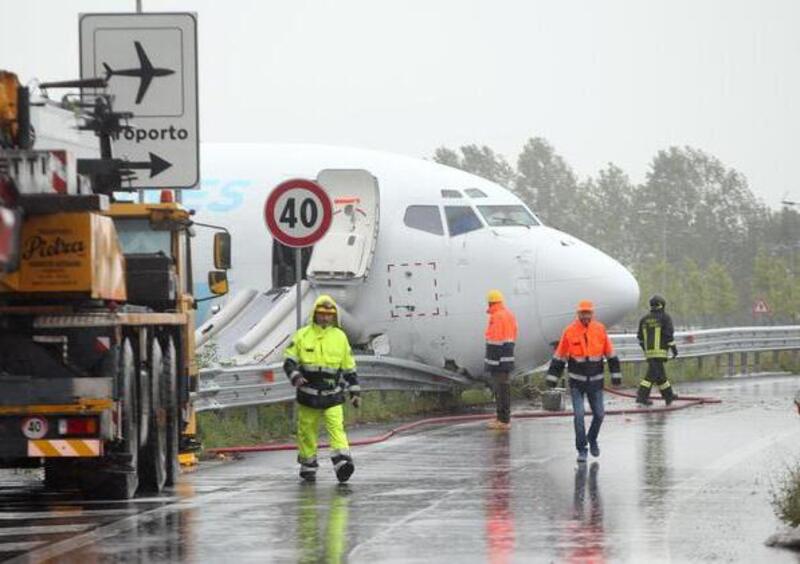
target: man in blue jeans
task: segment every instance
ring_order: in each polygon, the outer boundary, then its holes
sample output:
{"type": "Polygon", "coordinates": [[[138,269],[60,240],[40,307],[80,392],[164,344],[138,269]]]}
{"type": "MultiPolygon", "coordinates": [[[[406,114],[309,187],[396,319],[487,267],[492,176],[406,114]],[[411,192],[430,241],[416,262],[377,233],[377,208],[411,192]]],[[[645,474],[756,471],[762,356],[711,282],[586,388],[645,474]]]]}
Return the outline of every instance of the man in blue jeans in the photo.
{"type": "Polygon", "coordinates": [[[601,322],[594,319],[594,307],[592,301],[584,300],[577,305],[577,317],[564,331],[550,364],[546,379],[548,386],[555,387],[562,375],[565,365],[568,371],[574,416],[575,443],[578,454],[577,459],[578,463],[585,463],[587,459],[587,442],[592,456],[598,457],[600,453],[598,437],[604,414],[603,394],[604,366],[603,358],[607,359],[613,384],[617,386],[621,384],[620,364],[604,326],[601,322]],[[585,414],[584,395],[588,400],[593,416],[588,434],[586,433],[584,419],[585,414]]]}

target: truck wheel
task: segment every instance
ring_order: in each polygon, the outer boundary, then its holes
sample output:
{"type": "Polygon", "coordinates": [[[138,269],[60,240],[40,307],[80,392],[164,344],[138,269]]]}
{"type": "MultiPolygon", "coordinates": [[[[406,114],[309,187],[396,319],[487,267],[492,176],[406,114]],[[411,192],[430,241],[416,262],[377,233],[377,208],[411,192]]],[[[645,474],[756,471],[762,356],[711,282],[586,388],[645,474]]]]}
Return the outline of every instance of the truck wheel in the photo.
{"type": "Polygon", "coordinates": [[[164,372],[162,376],[164,394],[163,403],[165,407],[167,424],[166,429],[167,450],[166,486],[174,486],[180,474],[179,452],[180,430],[180,401],[178,396],[177,365],[177,355],[175,345],[171,336],[163,340],[163,358],[164,372]]]}
{"type": "MultiPolygon", "coordinates": [[[[148,368],[146,364],[141,360],[146,351],[139,351],[137,346],[135,352],[135,359],[137,375],[136,381],[137,385],[134,389],[137,391],[139,435],[139,444],[142,449],[148,442],[150,429],[151,415],[154,410],[152,403],[152,368],[148,368]]],[[[150,366],[155,365],[151,361],[150,366]]]]}
{"type": "Polygon", "coordinates": [[[135,495],[138,485],[138,420],[136,385],[136,366],[131,342],[126,338],[121,350],[117,381],[122,410],[120,426],[123,438],[108,447],[106,457],[92,462],[81,474],[81,489],[87,497],[98,499],[130,499],[135,495]]]}
{"type": "Polygon", "coordinates": [[[150,364],[149,385],[150,421],[147,441],[142,447],[139,460],[139,467],[142,490],[156,494],[162,490],[166,480],[167,466],[167,420],[166,407],[164,401],[165,369],[161,346],[155,337],[150,343],[150,364]]]}

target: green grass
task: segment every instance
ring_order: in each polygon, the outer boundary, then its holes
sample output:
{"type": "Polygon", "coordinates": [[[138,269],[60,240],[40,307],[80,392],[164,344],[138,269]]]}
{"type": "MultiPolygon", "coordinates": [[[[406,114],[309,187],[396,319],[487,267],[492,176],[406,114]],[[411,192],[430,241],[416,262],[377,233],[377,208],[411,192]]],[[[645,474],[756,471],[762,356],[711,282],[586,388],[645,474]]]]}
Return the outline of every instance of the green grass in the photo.
{"type": "Polygon", "coordinates": [[[772,504],[776,515],[784,522],[794,527],[800,526],[800,462],[792,468],[788,468],[784,475],[780,477],[777,485],[773,487],[772,494],[772,504]]]}
{"type": "MultiPolygon", "coordinates": [[[[198,414],[199,437],[205,449],[228,446],[261,444],[272,441],[293,439],[294,430],[292,416],[293,404],[253,407],[252,412],[247,408],[230,409],[223,412],[207,412],[198,414]]],[[[391,391],[383,392],[365,392],[360,409],[353,408],[349,403],[345,403],[345,420],[348,427],[360,424],[388,422],[420,414],[447,413],[482,402],[475,398],[491,397],[479,390],[465,390],[462,395],[468,399],[444,394],[391,391]]]]}
{"type": "MultiPolygon", "coordinates": [[[[254,407],[252,412],[244,408],[198,414],[199,437],[205,448],[239,445],[250,445],[293,438],[292,404],[254,407]]],[[[357,410],[346,404],[346,423],[348,427],[365,423],[388,422],[413,416],[456,412],[482,406],[488,406],[494,401],[491,392],[484,386],[464,390],[457,395],[405,392],[365,392],[361,409],[357,410]]],[[[673,384],[723,378],[729,369],[727,355],[722,355],[718,365],[715,357],[705,357],[701,363],[696,359],[678,358],[667,363],[667,375],[673,384]]],[[[536,373],[512,382],[512,398],[517,399],[527,398],[536,401],[546,387],[543,373],[536,373]]],[[[784,351],[776,360],[771,353],[761,353],[759,365],[751,367],[751,371],[768,371],[777,370],[800,373],[800,367],[793,360],[793,354],[784,351]]],[[[634,389],[646,372],[646,363],[623,363],[623,386],[634,389]]],[[[738,354],[734,358],[734,373],[745,372],[738,354]]]]}

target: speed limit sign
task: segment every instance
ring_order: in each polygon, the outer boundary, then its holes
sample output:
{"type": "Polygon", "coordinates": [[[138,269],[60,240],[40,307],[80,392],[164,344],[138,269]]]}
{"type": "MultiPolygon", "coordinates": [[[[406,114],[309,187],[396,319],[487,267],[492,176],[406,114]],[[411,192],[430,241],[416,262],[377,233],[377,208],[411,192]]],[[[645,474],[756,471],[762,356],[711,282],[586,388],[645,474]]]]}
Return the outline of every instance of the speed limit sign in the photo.
{"type": "Polygon", "coordinates": [[[293,179],[281,183],[270,193],[265,206],[265,219],[270,232],[276,240],[287,246],[298,248],[311,246],[324,236],[330,226],[332,219],[332,204],[325,190],[318,183],[305,179],[293,179]]]}
{"type": "Polygon", "coordinates": [[[21,425],[24,436],[29,439],[41,439],[47,434],[48,426],[46,419],[36,416],[28,417],[23,420],[21,425]]]}

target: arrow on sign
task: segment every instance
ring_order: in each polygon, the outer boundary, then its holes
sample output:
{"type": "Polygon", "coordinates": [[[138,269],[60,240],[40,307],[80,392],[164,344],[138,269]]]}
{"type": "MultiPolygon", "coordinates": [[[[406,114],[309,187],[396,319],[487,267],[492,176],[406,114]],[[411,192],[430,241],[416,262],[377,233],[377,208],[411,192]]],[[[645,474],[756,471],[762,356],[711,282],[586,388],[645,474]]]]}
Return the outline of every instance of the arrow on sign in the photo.
{"type": "Polygon", "coordinates": [[[139,169],[150,170],[150,177],[151,179],[172,166],[173,164],[163,159],[151,152],[149,153],[150,161],[129,162],[125,164],[126,168],[131,169],[139,169]]]}

